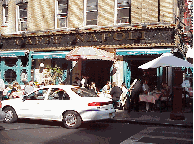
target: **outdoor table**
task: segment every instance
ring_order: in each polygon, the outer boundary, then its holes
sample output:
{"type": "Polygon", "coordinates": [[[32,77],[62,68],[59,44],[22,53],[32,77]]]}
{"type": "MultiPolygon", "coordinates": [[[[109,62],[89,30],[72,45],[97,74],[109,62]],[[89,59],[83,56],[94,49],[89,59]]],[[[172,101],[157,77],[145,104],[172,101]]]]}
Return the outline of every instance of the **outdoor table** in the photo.
{"type": "Polygon", "coordinates": [[[148,112],[149,108],[149,103],[154,103],[155,105],[155,101],[158,100],[161,94],[162,93],[153,93],[151,94],[141,94],[140,93],[139,98],[140,103],[142,101],[146,102],[146,109],[148,112]]]}

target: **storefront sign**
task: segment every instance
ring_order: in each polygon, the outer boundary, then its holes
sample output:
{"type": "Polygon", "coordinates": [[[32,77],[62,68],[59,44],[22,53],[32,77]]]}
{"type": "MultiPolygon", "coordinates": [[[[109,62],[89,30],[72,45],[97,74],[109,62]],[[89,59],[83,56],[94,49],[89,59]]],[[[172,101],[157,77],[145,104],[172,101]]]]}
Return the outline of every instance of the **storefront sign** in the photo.
{"type": "Polygon", "coordinates": [[[77,33],[63,34],[53,35],[31,36],[4,38],[0,39],[0,48],[3,49],[37,49],[41,50],[42,49],[46,49],[50,48],[55,49],[64,47],[62,49],[84,46],[109,47],[109,48],[128,47],[148,47],[163,46],[167,46],[171,45],[174,46],[174,29],[170,28],[166,28],[164,29],[156,29],[152,30],[148,29],[142,30],[127,30],[115,31],[97,32],[77,33]]]}

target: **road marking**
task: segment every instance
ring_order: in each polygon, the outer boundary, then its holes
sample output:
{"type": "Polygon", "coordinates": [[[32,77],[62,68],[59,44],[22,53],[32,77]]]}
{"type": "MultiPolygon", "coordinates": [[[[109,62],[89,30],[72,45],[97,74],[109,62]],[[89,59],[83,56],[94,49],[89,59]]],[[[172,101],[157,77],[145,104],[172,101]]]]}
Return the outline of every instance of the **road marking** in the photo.
{"type": "Polygon", "coordinates": [[[123,144],[133,144],[134,142],[137,143],[137,141],[138,141],[144,137],[145,136],[147,136],[147,134],[152,132],[156,129],[160,127],[149,127],[147,128],[132,136],[128,139],[120,143],[123,144]]]}
{"type": "MultiPolygon", "coordinates": [[[[176,137],[171,137],[159,136],[155,136],[149,135],[149,133],[154,132],[155,129],[159,128],[161,129],[161,127],[149,127],[145,129],[134,135],[122,142],[120,143],[123,144],[142,144],[142,142],[137,142],[141,139],[146,137],[149,138],[164,139],[172,139],[191,142],[193,141],[193,139],[189,139],[176,137]]],[[[179,132],[166,132],[162,131],[161,134],[164,133],[169,133],[176,134],[179,132]]],[[[162,129],[165,129],[164,126],[162,129]]],[[[175,128],[175,130],[177,129],[179,128],[175,128]]],[[[183,130],[185,130],[184,128],[183,130]]]]}
{"type": "Polygon", "coordinates": [[[185,141],[194,141],[192,139],[188,139],[175,137],[171,137],[159,136],[151,136],[147,135],[143,137],[153,138],[164,139],[173,139],[185,141]]]}

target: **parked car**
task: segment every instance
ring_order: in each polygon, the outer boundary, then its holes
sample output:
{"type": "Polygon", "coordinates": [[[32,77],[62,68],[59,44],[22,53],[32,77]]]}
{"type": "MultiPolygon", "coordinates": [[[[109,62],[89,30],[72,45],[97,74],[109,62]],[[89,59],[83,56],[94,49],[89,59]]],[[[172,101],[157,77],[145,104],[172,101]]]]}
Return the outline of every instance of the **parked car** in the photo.
{"type": "Polygon", "coordinates": [[[5,112],[3,111],[2,110],[2,104],[0,100],[0,121],[3,121],[5,116],[5,112]]]}
{"type": "Polygon", "coordinates": [[[111,99],[99,97],[99,96],[86,89],[75,86],[69,85],[48,85],[50,86],[45,86],[35,90],[29,94],[24,96],[21,98],[5,100],[2,101],[2,108],[6,115],[5,116],[4,122],[9,123],[15,122],[18,118],[22,118],[41,119],[50,120],[63,121],[64,126],[67,128],[76,128],[80,126],[83,121],[92,121],[96,120],[109,119],[115,117],[115,111],[113,107],[111,99]]]}

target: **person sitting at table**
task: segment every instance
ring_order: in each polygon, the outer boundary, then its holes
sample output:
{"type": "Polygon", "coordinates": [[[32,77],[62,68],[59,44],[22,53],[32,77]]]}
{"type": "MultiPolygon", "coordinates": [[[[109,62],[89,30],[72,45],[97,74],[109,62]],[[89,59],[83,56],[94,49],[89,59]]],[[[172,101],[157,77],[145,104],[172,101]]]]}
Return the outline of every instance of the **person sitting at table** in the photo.
{"type": "Polygon", "coordinates": [[[95,82],[91,82],[91,85],[89,86],[89,90],[92,92],[97,94],[97,90],[95,84],[95,82]]]}
{"type": "Polygon", "coordinates": [[[158,101],[160,105],[160,112],[161,112],[163,108],[167,108],[168,110],[168,103],[170,96],[170,91],[169,87],[166,83],[162,83],[161,95],[160,96],[158,101]]]}
{"type": "Polygon", "coordinates": [[[144,94],[148,94],[149,91],[148,80],[144,80],[142,87],[143,91],[144,94]]]}

